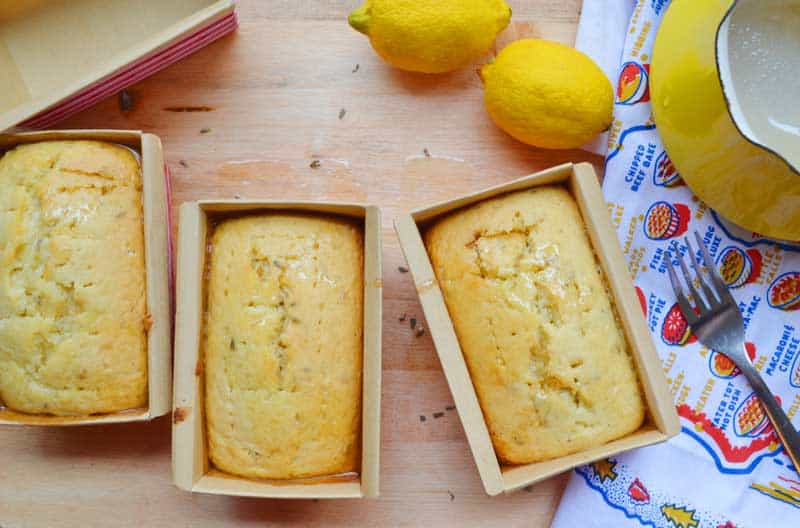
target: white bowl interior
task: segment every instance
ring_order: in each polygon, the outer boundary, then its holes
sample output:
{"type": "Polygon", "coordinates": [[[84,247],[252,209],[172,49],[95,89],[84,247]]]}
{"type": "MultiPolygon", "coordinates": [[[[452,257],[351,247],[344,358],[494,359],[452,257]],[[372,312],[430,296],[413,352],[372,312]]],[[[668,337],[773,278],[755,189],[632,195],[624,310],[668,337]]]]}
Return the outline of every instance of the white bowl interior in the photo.
{"type": "Polygon", "coordinates": [[[750,140],[771,150],[781,156],[800,173],[800,68],[800,0],[738,0],[722,23],[717,36],[717,58],[721,81],[732,118],[741,132],[750,140]]]}

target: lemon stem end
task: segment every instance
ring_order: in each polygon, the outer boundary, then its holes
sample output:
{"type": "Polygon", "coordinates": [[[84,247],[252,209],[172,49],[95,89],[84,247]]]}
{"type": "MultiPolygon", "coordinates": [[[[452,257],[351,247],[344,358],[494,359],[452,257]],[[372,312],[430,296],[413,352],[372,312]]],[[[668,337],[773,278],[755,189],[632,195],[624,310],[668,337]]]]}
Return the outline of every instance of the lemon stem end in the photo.
{"type": "Polygon", "coordinates": [[[368,27],[369,15],[367,6],[365,5],[352,11],[348,17],[348,22],[351,27],[357,31],[364,34],[368,34],[368,27]]]}

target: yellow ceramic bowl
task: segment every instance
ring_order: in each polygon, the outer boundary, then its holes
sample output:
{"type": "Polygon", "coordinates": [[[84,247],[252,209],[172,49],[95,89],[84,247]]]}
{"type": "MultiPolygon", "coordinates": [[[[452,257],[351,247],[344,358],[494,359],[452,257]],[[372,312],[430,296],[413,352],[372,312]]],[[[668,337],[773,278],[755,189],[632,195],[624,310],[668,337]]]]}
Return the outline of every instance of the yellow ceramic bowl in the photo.
{"type": "Polygon", "coordinates": [[[732,120],[718,72],[716,37],[718,29],[728,11],[735,2],[731,0],[674,0],[663,20],[654,45],[650,82],[653,115],[669,156],[691,189],[704,201],[721,215],[746,228],[767,236],[789,240],[800,240],[800,176],[785,159],[745,138],[732,120]]]}

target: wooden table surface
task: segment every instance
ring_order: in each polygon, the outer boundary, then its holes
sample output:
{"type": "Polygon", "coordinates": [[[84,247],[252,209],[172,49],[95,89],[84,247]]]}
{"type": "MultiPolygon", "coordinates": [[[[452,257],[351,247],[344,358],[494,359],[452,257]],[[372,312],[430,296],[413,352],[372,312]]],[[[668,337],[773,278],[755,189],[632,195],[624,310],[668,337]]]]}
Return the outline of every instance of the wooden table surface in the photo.
{"type": "MultiPolygon", "coordinates": [[[[381,497],[377,500],[291,501],[230,498],[184,493],[171,485],[169,417],[145,424],[57,429],[0,428],[0,527],[5,528],[53,527],[264,526],[268,525],[341,526],[360,524],[372,526],[484,526],[494,523],[510,526],[548,526],[566,480],[565,474],[509,496],[489,498],[484,493],[456,412],[446,410],[452,401],[429,335],[418,336],[398,316],[406,312],[425,323],[410,276],[397,270],[404,262],[392,225],[393,217],[404,211],[518,177],[566,161],[592,161],[599,167],[600,159],[582,151],[545,151],[522,145],[495,128],[483,110],[481,84],[473,68],[443,76],[420,76],[393,70],[378,59],[363,36],[348,28],[345,18],[358,0],[239,0],[240,30],[129,89],[133,108],[123,113],[115,96],[62,123],[57,127],[141,129],[161,136],[172,175],[174,221],[180,202],[201,198],[242,196],[366,201],[382,207],[384,243],[384,314],[381,497]],[[419,168],[426,150],[433,156],[464,160],[440,179],[419,168]],[[189,112],[174,112],[169,107],[208,107],[189,112]],[[317,169],[308,167],[315,158],[321,161],[317,169]]],[[[498,38],[497,47],[522,36],[539,36],[573,44],[581,0],[509,0],[514,12],[512,26],[498,38]]]]}

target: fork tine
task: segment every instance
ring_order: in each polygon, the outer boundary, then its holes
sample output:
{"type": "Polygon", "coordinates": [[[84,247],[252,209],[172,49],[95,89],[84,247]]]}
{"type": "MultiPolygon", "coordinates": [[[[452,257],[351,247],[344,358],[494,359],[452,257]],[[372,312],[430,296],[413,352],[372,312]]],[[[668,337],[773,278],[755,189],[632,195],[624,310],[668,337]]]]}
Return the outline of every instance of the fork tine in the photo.
{"type": "Polygon", "coordinates": [[[668,249],[665,253],[665,257],[668,263],[667,269],[671,284],[675,294],[678,295],[682,293],[682,288],[673,267],[672,260],[672,254],[668,249]]]}
{"type": "Polygon", "coordinates": [[[678,302],[681,309],[681,311],[690,327],[694,327],[698,320],[694,310],[686,297],[682,291],[677,297],[678,302]]]}
{"type": "Polygon", "coordinates": [[[696,323],[696,316],[687,298],[686,298],[679,280],[674,270],[671,254],[668,249],[665,253],[668,262],[667,269],[671,284],[682,312],[687,321],[690,326],[696,323]]]}
{"type": "Polygon", "coordinates": [[[702,255],[705,267],[708,269],[709,274],[711,277],[714,289],[719,299],[724,303],[726,299],[732,301],[732,297],[727,287],[719,275],[712,259],[698,231],[694,230],[694,234],[702,255]]]}
{"type": "Polygon", "coordinates": [[[684,257],[680,255],[678,255],[679,264],[683,275],[690,293],[701,313],[706,313],[709,309],[704,300],[693,284],[693,280],[686,265],[684,257]]]}
{"type": "MultiPolygon", "coordinates": [[[[700,267],[697,262],[696,253],[688,237],[685,237],[684,240],[689,251],[690,261],[706,299],[712,307],[720,304],[720,302],[708,284],[700,267]]],[[[710,269],[708,273],[713,273],[710,269]]]]}

